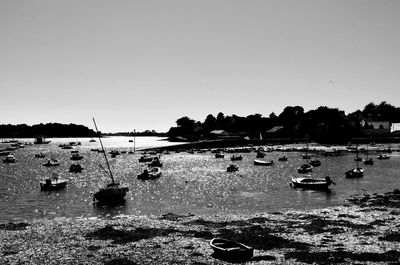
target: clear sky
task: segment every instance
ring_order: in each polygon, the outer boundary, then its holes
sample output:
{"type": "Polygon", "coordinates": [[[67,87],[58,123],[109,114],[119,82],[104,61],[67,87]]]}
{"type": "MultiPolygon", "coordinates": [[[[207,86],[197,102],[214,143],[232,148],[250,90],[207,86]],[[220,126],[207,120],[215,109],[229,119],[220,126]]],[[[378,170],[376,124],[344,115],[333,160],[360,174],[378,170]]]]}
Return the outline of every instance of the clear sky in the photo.
{"type": "Polygon", "coordinates": [[[91,118],[95,117],[101,131],[112,132],[152,129],[166,132],[179,118],[186,116],[202,122],[208,114],[216,115],[220,112],[242,116],[259,113],[266,117],[272,112],[279,114],[287,106],[301,105],[306,111],[322,106],[334,107],[349,112],[362,108],[370,102],[386,101],[395,106],[400,106],[400,1],[396,0],[240,0],[142,0],[0,0],[0,124],[32,124],[52,122],[83,124],[93,129],[91,118]]]}

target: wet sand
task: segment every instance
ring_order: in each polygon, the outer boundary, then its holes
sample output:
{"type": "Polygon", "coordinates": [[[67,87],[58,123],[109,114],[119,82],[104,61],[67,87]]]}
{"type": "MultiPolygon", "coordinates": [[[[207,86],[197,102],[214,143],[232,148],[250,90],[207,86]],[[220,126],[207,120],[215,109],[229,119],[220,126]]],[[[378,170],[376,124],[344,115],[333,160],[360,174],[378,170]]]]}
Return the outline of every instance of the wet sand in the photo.
{"type": "Polygon", "coordinates": [[[221,237],[247,244],[255,249],[253,258],[243,263],[250,264],[318,264],[324,263],[365,264],[398,264],[400,260],[400,190],[382,194],[368,194],[350,198],[345,205],[331,208],[306,211],[298,211],[278,212],[249,215],[204,216],[167,214],[158,217],[122,216],[111,218],[63,218],[35,220],[29,223],[16,223],[0,224],[0,264],[228,264],[235,261],[216,258],[208,242],[214,237],[221,237]]]}

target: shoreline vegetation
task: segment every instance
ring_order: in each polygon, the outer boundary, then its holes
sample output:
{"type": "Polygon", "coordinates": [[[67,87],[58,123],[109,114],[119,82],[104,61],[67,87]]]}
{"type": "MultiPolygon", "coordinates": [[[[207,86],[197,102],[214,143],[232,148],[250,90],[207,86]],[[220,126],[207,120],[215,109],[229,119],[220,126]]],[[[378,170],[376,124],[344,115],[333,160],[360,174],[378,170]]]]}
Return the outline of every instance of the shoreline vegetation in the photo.
{"type": "MultiPolygon", "coordinates": [[[[383,101],[379,104],[369,103],[363,109],[347,114],[341,110],[324,106],[306,112],[302,106],[288,106],[277,116],[273,111],[267,118],[258,113],[243,117],[235,115],[226,116],[221,112],[215,117],[210,113],[203,122],[193,120],[186,116],[179,118],[176,122],[177,127],[172,127],[165,133],[152,130],[110,133],[100,133],[104,136],[152,136],[167,137],[169,141],[191,142],[196,143],[221,139],[230,140],[234,139],[243,141],[244,139],[253,141],[265,139],[270,142],[277,143],[316,142],[320,144],[346,144],[350,142],[400,142],[400,130],[396,129],[400,126],[400,107],[395,107],[383,101]]],[[[83,125],[53,123],[41,124],[29,126],[25,124],[11,125],[0,124],[0,138],[33,138],[39,136],[43,136],[47,138],[82,137],[95,137],[97,133],[83,125]]]]}
{"type": "Polygon", "coordinates": [[[0,224],[0,264],[192,264],[231,264],[231,260],[222,260],[214,255],[209,243],[212,238],[221,237],[240,242],[255,248],[254,257],[245,264],[319,264],[323,263],[336,264],[398,264],[400,260],[400,190],[395,190],[384,194],[364,194],[352,196],[341,206],[307,211],[294,211],[263,213],[255,213],[251,215],[230,215],[196,216],[192,214],[182,215],[171,213],[151,217],[122,215],[114,217],[92,218],[67,218],[41,219],[26,223],[14,223],[0,224]]]}

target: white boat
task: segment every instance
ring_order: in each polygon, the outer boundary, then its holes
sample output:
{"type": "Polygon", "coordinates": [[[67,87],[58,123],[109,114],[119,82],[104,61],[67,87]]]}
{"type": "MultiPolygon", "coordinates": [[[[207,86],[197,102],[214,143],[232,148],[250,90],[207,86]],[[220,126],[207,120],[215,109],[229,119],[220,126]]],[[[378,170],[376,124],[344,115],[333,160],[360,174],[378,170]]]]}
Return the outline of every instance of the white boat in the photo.
{"type": "Polygon", "coordinates": [[[273,160],[269,161],[264,161],[255,159],[254,161],[254,165],[268,166],[272,166],[274,164],[273,160]]]}
{"type": "Polygon", "coordinates": [[[328,189],[328,187],[332,184],[336,184],[330,179],[329,175],[324,178],[312,178],[311,176],[307,176],[305,177],[299,177],[293,178],[291,179],[292,183],[292,185],[296,188],[310,189],[317,190],[321,190],[328,189]]]}

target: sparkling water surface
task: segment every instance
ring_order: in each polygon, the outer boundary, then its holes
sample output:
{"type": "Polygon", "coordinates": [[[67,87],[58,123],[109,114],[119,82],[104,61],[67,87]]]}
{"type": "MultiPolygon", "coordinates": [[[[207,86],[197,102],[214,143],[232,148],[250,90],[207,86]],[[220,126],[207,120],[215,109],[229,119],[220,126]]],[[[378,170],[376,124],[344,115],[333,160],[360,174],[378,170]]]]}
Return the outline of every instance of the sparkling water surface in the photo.
{"type": "MultiPolygon", "coordinates": [[[[0,163],[0,222],[28,220],[39,218],[105,216],[112,216],[117,214],[156,215],[167,213],[207,215],[211,214],[267,212],[290,209],[308,209],[328,207],[341,204],[350,196],[355,194],[388,192],[400,187],[400,153],[393,152],[388,160],[376,160],[373,166],[362,165],[365,170],[364,177],[359,179],[346,179],[344,172],[355,166],[354,155],[348,152],[338,156],[316,156],[323,164],[319,167],[314,168],[313,176],[318,177],[330,176],[335,183],[328,191],[309,191],[293,189],[289,186],[290,178],[299,175],[296,168],[306,161],[302,157],[302,152],[284,152],[289,161],[278,161],[278,157],[282,155],[281,151],[268,152],[263,160],[274,160],[274,166],[254,166],[253,161],[256,157],[256,152],[242,153],[243,161],[235,161],[240,171],[233,173],[226,172],[226,168],[232,163],[229,158],[231,154],[225,154],[225,159],[218,159],[210,152],[189,154],[185,152],[165,154],[160,157],[163,164],[161,179],[143,181],[136,178],[148,165],[137,161],[142,154],[137,149],[170,145],[173,144],[157,137],[137,137],[133,143],[133,137],[111,137],[102,139],[107,152],[112,150],[127,151],[113,159],[108,155],[113,173],[121,184],[129,188],[125,204],[114,207],[99,207],[92,204],[93,193],[108,183],[109,179],[98,164],[106,165],[103,154],[90,150],[101,147],[99,141],[89,142],[90,138],[52,138],[49,145],[30,145],[12,152],[18,161],[14,164],[0,163]],[[67,189],[59,191],[40,191],[39,181],[55,174],[68,180],[67,189]],[[85,158],[77,162],[85,168],[81,173],[69,173],[69,166],[77,161],[70,160],[71,150],[61,149],[58,145],[73,142],[81,142],[80,146],[73,147],[85,158]],[[42,166],[50,157],[60,160],[60,166],[49,168],[42,166]],[[37,158],[33,155],[40,152],[44,153],[46,158],[37,158]],[[134,144],[137,152],[129,155],[128,151],[134,151],[134,144]]],[[[375,159],[378,154],[371,154],[375,159]]],[[[8,145],[2,144],[2,148],[8,145]]]]}

